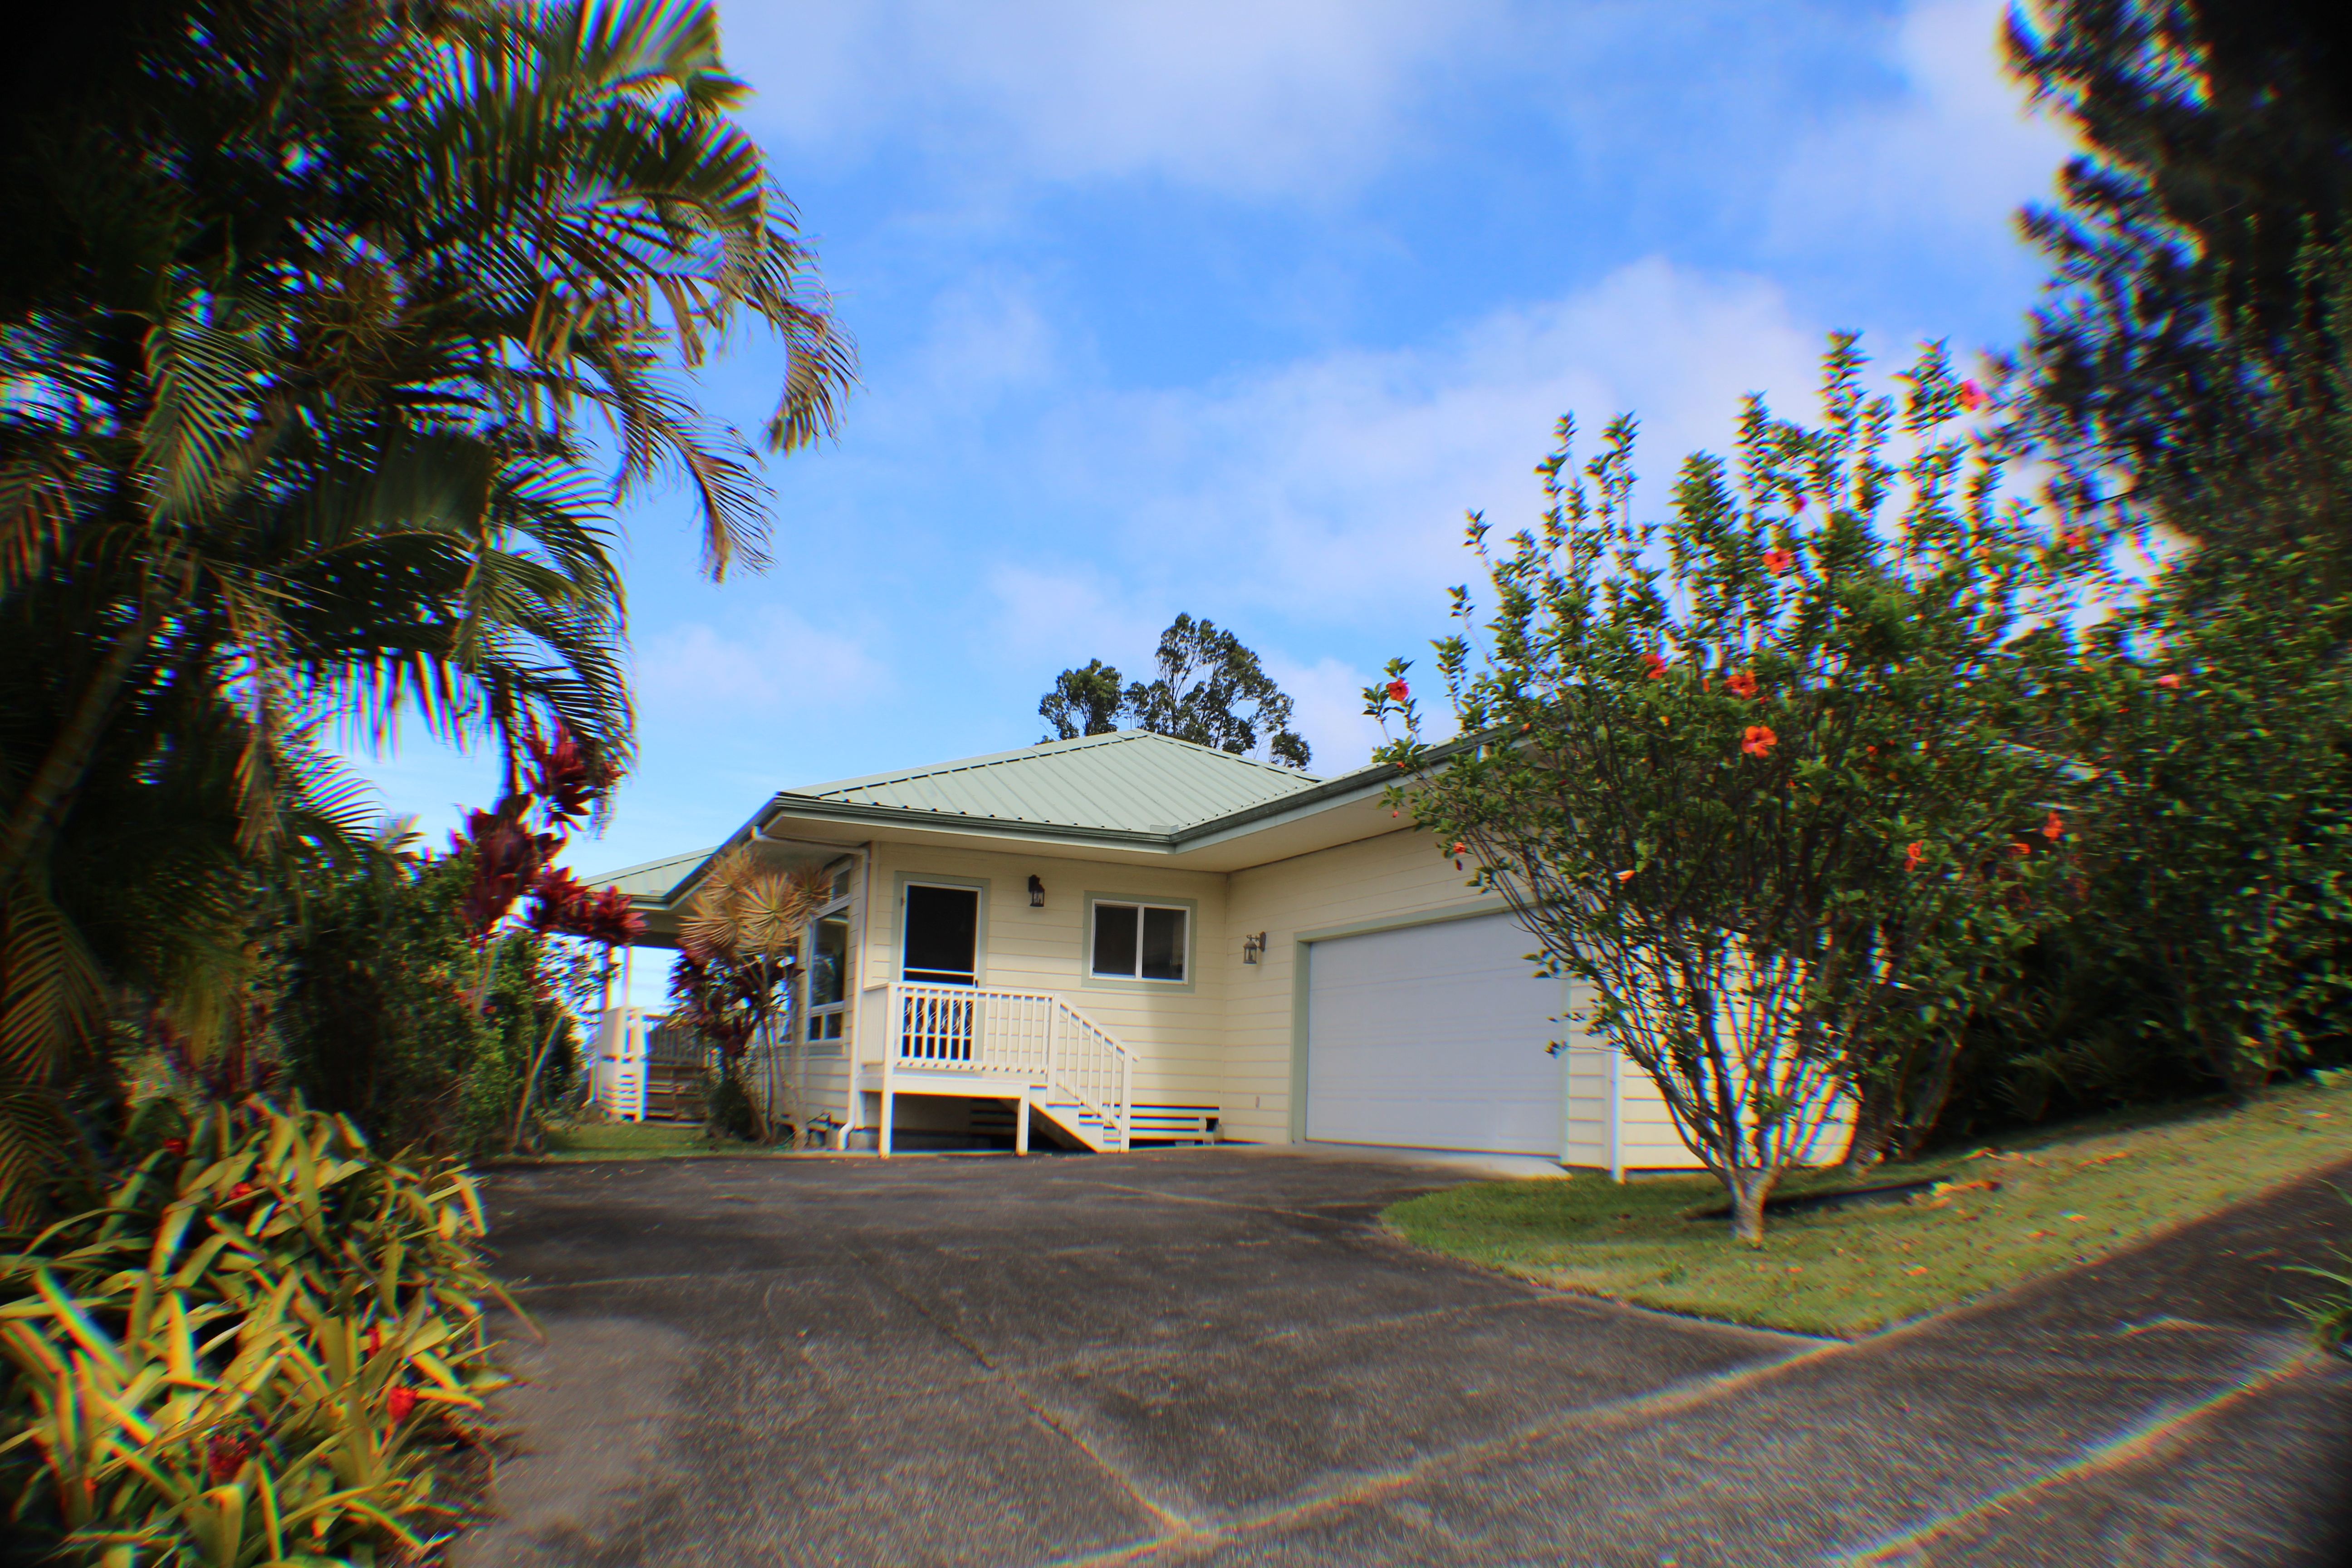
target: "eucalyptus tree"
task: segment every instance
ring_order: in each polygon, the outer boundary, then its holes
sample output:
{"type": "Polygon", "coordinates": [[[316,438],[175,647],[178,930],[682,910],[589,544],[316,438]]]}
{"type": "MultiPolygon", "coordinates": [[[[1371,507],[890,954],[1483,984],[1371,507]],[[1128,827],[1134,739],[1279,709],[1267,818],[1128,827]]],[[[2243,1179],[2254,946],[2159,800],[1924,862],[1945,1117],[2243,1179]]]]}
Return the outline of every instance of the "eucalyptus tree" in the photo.
{"type": "MultiPolygon", "coordinates": [[[[617,764],[632,744],[613,507],[636,489],[674,477],[693,499],[709,573],[762,560],[767,499],[753,441],[702,415],[692,372],[740,321],[781,339],[789,366],[761,440],[772,451],[803,447],[833,428],[855,369],[789,205],[731,113],[748,89],[726,70],[709,0],[525,5],[489,0],[188,0],[141,7],[136,58],[10,145],[0,201],[40,226],[0,283],[0,637],[15,655],[0,704],[0,1106],[38,1107],[47,1077],[77,1032],[57,998],[100,988],[106,971],[73,930],[56,856],[81,816],[195,748],[236,747],[215,787],[223,854],[249,857],[283,837],[301,741],[327,716],[381,743],[412,715],[439,735],[500,742],[512,780],[516,738],[540,721],[562,723],[617,764]]],[[[0,1138],[0,1178],[25,1142],[0,1138]]],[[[159,901],[157,921],[194,919],[159,901]]]]}
{"type": "Polygon", "coordinates": [[[1291,727],[1294,701],[1265,671],[1258,656],[1229,630],[1181,612],[1161,636],[1154,655],[1154,679],[1122,686],[1120,671],[1099,659],[1062,673],[1037,710],[1055,731],[1046,741],[1115,731],[1122,723],[1242,756],[1263,747],[1275,763],[1304,771],[1311,760],[1307,742],[1291,727]]]}

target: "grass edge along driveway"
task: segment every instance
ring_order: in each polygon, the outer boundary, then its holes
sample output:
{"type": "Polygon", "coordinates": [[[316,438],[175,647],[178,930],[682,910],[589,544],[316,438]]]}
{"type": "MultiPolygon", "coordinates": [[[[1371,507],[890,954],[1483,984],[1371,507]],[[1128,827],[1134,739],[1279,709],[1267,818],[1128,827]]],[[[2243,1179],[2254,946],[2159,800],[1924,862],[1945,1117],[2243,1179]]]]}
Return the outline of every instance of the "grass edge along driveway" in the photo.
{"type": "MultiPolygon", "coordinates": [[[[1385,1210],[1386,1221],[1411,1244],[1543,1284],[1685,1315],[1816,1335],[1856,1338],[2110,1253],[2352,1154],[2352,1073],[2337,1072],[2323,1082],[2273,1087],[2245,1109],[2210,1106],[2033,1130],[2007,1147],[1959,1151],[1877,1169],[1859,1184],[1830,1172],[1800,1173],[1782,1184],[1778,1196],[1937,1178],[1939,1186],[1907,1201],[1770,1215],[1760,1250],[1733,1242],[1725,1219],[1696,1217],[1723,1202],[1721,1185],[1705,1173],[1613,1184],[1602,1173],[1465,1184],[1407,1200],[1385,1210]]],[[[2281,1277],[2282,1298],[2300,1302],[2324,1294],[2323,1282],[2300,1277],[2281,1277]]]]}

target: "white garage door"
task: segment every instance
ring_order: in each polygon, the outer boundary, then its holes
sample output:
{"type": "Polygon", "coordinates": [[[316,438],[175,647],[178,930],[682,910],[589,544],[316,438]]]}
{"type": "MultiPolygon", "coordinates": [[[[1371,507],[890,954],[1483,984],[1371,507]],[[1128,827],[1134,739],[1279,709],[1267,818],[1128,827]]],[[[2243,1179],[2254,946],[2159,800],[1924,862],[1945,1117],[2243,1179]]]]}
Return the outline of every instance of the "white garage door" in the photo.
{"type": "Polygon", "coordinates": [[[1497,915],[1318,942],[1311,946],[1308,979],[1307,1135],[1312,1141],[1552,1155],[1562,1151],[1565,1057],[1549,1056],[1544,1047],[1565,1026],[1551,1020],[1567,1009],[1566,982],[1533,978],[1526,957],[1534,940],[1507,916],[1497,915]]]}

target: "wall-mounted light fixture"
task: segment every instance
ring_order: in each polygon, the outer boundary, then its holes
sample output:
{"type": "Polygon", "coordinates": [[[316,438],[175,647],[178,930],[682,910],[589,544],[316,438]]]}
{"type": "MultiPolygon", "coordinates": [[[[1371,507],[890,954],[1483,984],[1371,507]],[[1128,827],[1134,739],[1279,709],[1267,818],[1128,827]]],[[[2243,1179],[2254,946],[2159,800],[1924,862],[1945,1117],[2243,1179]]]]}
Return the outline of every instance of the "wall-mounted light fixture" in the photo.
{"type": "Polygon", "coordinates": [[[1254,965],[1259,963],[1262,956],[1266,950],[1267,934],[1263,932],[1244,936],[1243,945],[1243,963],[1254,965]]]}
{"type": "Polygon", "coordinates": [[[1029,900],[1032,908],[1044,908],[1045,903],[1045,890],[1041,879],[1038,876],[1033,874],[1028,879],[1029,900]]]}

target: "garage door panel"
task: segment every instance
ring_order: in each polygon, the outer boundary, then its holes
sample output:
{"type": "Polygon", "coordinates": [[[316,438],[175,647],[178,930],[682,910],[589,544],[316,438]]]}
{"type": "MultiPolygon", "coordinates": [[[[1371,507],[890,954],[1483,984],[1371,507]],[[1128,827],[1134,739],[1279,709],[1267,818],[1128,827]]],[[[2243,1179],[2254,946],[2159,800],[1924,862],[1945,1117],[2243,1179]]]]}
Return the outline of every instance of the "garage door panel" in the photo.
{"type": "Polygon", "coordinates": [[[1319,1141],[1549,1154],[1561,1152],[1563,1062],[1544,1048],[1563,1028],[1554,1018],[1566,1010],[1566,984],[1531,977],[1528,937],[1507,916],[1498,915],[1317,942],[1309,964],[1307,1137],[1319,1141]]]}

